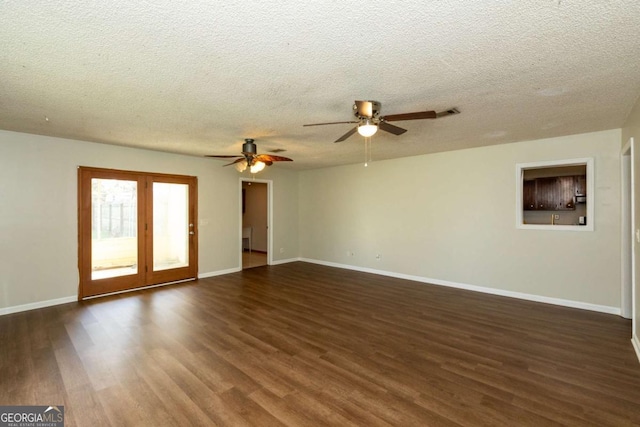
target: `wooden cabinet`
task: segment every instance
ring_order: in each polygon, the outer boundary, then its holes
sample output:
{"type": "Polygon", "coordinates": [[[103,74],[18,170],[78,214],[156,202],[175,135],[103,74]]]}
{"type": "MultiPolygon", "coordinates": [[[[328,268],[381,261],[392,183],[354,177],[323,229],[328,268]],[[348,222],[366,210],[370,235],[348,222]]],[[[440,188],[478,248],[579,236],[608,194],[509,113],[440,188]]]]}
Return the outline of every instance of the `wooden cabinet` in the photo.
{"type": "Polygon", "coordinates": [[[586,181],[585,176],[564,176],[562,177],[556,177],[540,178],[523,181],[523,210],[542,210],[546,211],[575,210],[575,194],[586,194],[586,181]]]}
{"type": "Polygon", "coordinates": [[[527,180],[523,182],[523,210],[536,210],[536,184],[535,180],[527,180]]]}
{"type": "Polygon", "coordinates": [[[576,177],[570,176],[564,177],[557,177],[556,187],[557,189],[556,210],[575,210],[575,201],[574,196],[576,185],[576,177]]]}
{"type": "Polygon", "coordinates": [[[556,182],[557,178],[540,178],[535,180],[536,184],[536,210],[554,210],[557,205],[557,195],[556,182]]]}

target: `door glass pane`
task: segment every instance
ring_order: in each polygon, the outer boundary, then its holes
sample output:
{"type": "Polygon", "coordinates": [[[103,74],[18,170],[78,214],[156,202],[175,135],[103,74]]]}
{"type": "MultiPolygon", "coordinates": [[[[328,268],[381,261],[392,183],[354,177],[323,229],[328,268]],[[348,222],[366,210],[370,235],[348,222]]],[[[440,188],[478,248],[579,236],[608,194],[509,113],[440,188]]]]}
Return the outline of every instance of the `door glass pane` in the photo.
{"type": "Polygon", "coordinates": [[[91,178],[92,232],[92,280],[135,274],[138,272],[137,215],[137,182],[113,179],[103,179],[91,178]]]}
{"type": "Polygon", "coordinates": [[[189,208],[189,186],[185,184],[180,184],[153,182],[153,270],[156,271],[189,266],[189,233],[190,229],[188,212],[189,208]]]}

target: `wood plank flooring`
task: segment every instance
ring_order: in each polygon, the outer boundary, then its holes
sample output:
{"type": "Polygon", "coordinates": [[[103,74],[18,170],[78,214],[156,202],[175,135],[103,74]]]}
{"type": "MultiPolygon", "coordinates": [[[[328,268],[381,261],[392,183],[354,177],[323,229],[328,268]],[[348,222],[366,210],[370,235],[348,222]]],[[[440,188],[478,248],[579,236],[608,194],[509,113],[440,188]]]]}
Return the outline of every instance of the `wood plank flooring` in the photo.
{"type": "Polygon", "coordinates": [[[65,405],[66,426],[132,425],[309,426],[617,426],[640,425],[640,365],[630,344],[630,322],[620,317],[470,292],[299,262],[284,265],[259,267],[228,275],[0,317],[0,405],[65,405]]]}

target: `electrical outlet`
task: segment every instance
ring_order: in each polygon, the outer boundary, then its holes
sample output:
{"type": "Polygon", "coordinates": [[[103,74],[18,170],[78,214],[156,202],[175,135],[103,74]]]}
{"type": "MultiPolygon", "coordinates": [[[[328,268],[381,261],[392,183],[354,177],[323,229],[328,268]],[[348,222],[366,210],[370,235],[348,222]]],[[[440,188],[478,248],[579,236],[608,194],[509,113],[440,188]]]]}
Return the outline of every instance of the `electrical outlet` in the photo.
{"type": "Polygon", "coordinates": [[[559,214],[555,214],[554,217],[555,220],[559,220],[560,218],[559,214]]]}
{"type": "Polygon", "coordinates": [[[379,261],[380,261],[381,257],[381,254],[376,254],[376,260],[379,261]]]}
{"type": "Polygon", "coordinates": [[[285,250],[283,250],[285,249],[281,247],[280,250],[280,254],[284,253],[285,250]]]}

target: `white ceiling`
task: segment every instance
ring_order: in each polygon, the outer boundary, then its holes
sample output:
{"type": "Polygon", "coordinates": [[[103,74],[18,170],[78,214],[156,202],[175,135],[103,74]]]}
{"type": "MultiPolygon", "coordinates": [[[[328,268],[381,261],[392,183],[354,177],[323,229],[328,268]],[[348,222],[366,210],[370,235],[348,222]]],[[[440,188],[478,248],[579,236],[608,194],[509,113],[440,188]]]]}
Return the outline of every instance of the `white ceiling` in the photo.
{"type": "Polygon", "coordinates": [[[239,153],[243,138],[255,138],[260,152],[282,147],[295,162],[271,167],[302,169],[361,162],[364,158],[363,138],[356,134],[338,145],[331,142],[349,130],[350,125],[302,127],[305,123],[351,120],[354,99],[382,101],[382,115],[458,107],[462,114],[441,119],[393,122],[409,131],[399,137],[381,132],[373,137],[373,160],[564,135],[621,127],[640,93],[640,0],[537,0],[525,1],[383,0],[366,1],[332,0],[303,2],[287,0],[213,2],[208,0],[104,1],[7,0],[0,3],[0,125],[3,129],[197,155],[239,153]]]}

